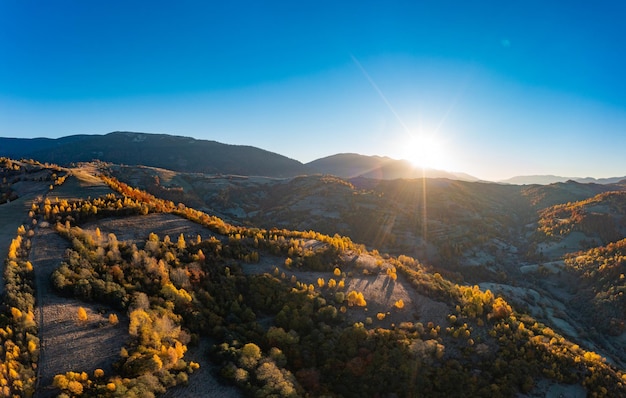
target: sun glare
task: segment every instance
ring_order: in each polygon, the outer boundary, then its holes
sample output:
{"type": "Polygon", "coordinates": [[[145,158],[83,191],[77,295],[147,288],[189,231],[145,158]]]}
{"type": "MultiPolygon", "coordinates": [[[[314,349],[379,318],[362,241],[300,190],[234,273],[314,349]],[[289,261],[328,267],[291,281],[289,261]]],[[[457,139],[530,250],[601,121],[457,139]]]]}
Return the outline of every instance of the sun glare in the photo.
{"type": "Polygon", "coordinates": [[[405,142],[401,143],[402,147],[401,149],[402,157],[410,162],[417,168],[449,170],[449,161],[444,142],[438,137],[434,135],[424,134],[417,134],[409,137],[405,142]]]}

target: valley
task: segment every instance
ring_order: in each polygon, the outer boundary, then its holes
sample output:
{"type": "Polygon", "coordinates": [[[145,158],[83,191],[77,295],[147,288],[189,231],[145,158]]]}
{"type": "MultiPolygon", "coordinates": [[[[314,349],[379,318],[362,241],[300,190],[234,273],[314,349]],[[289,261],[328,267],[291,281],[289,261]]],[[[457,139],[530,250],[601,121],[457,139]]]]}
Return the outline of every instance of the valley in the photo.
{"type": "Polygon", "coordinates": [[[102,162],[78,163],[65,167],[3,158],[3,192],[12,200],[0,206],[5,262],[1,334],[3,350],[2,393],[29,396],[195,396],[200,391],[222,396],[323,396],[450,396],[462,392],[477,396],[618,396],[626,393],[623,303],[626,224],[626,185],[566,182],[543,186],[521,186],[439,179],[380,180],[319,175],[276,177],[189,173],[144,166],[127,166],[102,162]]]}

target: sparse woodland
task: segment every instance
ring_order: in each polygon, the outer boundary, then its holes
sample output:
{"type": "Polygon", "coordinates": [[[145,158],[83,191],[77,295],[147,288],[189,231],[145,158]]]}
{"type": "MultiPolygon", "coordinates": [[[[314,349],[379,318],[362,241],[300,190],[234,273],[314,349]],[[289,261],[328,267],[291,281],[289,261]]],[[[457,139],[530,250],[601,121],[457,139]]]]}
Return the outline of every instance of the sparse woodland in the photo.
{"type": "MultiPolygon", "coordinates": [[[[127,340],[110,375],[99,369],[78,369],[55,376],[53,386],[62,397],[151,397],[192,381],[199,364],[186,359],[186,353],[204,339],[213,343],[209,355],[224,382],[238,386],[246,396],[440,397],[459,396],[507,397],[531,392],[539,380],[583,385],[591,397],[626,396],[626,374],[596,353],[584,349],[527,314],[520,313],[503,298],[476,286],[455,283],[408,256],[382,256],[345,236],[331,236],[312,231],[251,228],[232,225],[200,211],[159,198],[107,176],[101,177],[117,193],[95,198],[53,200],[53,194],[32,205],[29,219],[49,222],[51,228],[66,239],[70,248],[49,280],[58,294],[109,307],[108,322],[117,325],[121,316],[129,318],[127,340]],[[367,311],[374,302],[361,291],[346,288],[351,279],[365,276],[384,276],[388,284],[403,283],[423,296],[441,303],[448,310],[441,323],[421,321],[401,299],[381,310],[367,311]],[[150,234],[138,243],[131,243],[99,230],[96,221],[112,217],[138,217],[154,213],[171,213],[203,226],[207,232],[196,236],[150,234]],[[350,259],[363,255],[376,259],[374,267],[365,267],[350,259]],[[246,272],[269,262],[273,264],[269,272],[246,272]],[[315,275],[312,282],[299,280],[303,272],[315,275]],[[402,322],[384,323],[393,316],[401,316],[402,322]]],[[[36,222],[18,229],[5,259],[2,310],[0,317],[0,386],[3,396],[33,396],[35,389],[39,348],[37,325],[33,315],[36,304],[32,265],[27,259],[36,222]]],[[[624,241],[567,260],[587,278],[602,279],[608,293],[604,299],[622,304],[621,286],[611,281],[624,279],[624,241]]],[[[6,160],[3,167],[13,173],[6,160]]],[[[88,316],[79,312],[78,320],[88,316]]]]}

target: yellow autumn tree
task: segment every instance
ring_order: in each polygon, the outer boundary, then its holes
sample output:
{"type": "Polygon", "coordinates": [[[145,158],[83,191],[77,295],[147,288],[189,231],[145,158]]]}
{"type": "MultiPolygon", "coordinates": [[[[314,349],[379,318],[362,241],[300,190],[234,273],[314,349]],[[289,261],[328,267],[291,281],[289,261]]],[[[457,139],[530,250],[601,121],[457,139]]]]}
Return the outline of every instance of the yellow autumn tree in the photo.
{"type": "Polygon", "coordinates": [[[183,234],[181,233],[179,236],[177,243],[177,244],[178,249],[182,249],[181,250],[186,248],[186,244],[185,239],[183,234]]]}
{"type": "Polygon", "coordinates": [[[84,307],[79,307],[77,311],[78,320],[83,323],[87,321],[88,319],[88,315],[84,307]]]}
{"type": "Polygon", "coordinates": [[[349,307],[350,306],[358,306],[365,307],[367,304],[366,300],[365,300],[362,292],[357,292],[353,290],[348,293],[348,294],[347,298],[349,307]]]}

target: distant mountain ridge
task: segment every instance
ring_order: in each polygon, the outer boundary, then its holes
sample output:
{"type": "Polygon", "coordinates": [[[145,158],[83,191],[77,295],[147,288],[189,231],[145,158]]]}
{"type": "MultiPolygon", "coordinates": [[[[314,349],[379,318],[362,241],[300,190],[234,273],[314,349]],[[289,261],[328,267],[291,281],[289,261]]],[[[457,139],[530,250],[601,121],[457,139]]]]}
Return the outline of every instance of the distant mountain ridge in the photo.
{"type": "Polygon", "coordinates": [[[547,185],[557,183],[561,183],[569,181],[574,181],[580,183],[593,183],[606,185],[607,184],[614,184],[626,180],[626,176],[619,177],[603,178],[598,179],[591,177],[565,177],[553,175],[530,175],[526,176],[516,176],[505,180],[497,181],[503,183],[521,185],[547,185]]]}
{"type": "Polygon", "coordinates": [[[408,179],[427,177],[428,178],[446,178],[455,180],[470,181],[478,181],[478,179],[465,173],[456,173],[439,170],[429,169],[422,169],[414,167],[411,163],[405,160],[398,160],[387,157],[362,155],[354,153],[342,153],[318,159],[308,163],[306,165],[324,174],[331,174],[343,178],[363,177],[377,179],[387,180],[403,178],[408,179]]]}
{"type": "MultiPolygon", "coordinates": [[[[215,141],[165,134],[155,134],[132,132],[114,132],[104,135],[71,135],[55,139],[45,138],[24,139],[0,137],[0,155],[16,159],[27,158],[63,165],[96,159],[112,163],[158,167],[176,171],[215,174],[276,177],[280,178],[316,174],[328,174],[344,178],[362,177],[381,180],[426,178],[442,178],[465,181],[480,181],[476,177],[463,173],[417,168],[405,160],[398,160],[387,157],[362,155],[354,153],[340,153],[315,160],[305,164],[282,155],[251,146],[226,144],[215,141]]],[[[595,178],[564,177],[552,175],[532,175],[528,176],[518,176],[497,182],[506,184],[525,185],[546,185],[571,181],[582,183],[614,184],[626,179],[621,177],[595,179],[595,178]]]]}
{"type": "Polygon", "coordinates": [[[40,161],[64,165],[77,162],[99,160],[120,164],[149,166],[184,172],[198,172],[210,174],[225,174],[274,177],[292,177],[300,175],[329,174],[344,178],[363,177],[378,179],[444,178],[468,181],[477,181],[478,179],[467,174],[428,169],[424,171],[414,167],[406,160],[397,160],[386,157],[355,154],[337,154],[304,164],[288,157],[251,146],[225,144],[214,141],[164,134],[154,134],[130,132],[113,132],[105,135],[74,135],[55,139],[41,138],[29,139],[0,137],[0,155],[12,158],[32,158],[40,161]]]}
{"type": "Polygon", "coordinates": [[[218,142],[164,134],[153,134],[129,132],[114,132],[104,135],[77,135],[54,139],[39,138],[35,139],[0,138],[0,156],[19,158],[33,158],[43,162],[66,164],[97,159],[108,162],[132,165],[145,165],[187,172],[199,172],[213,174],[258,175],[274,177],[290,177],[311,172],[300,162],[268,151],[250,146],[222,144],[218,142]]]}

